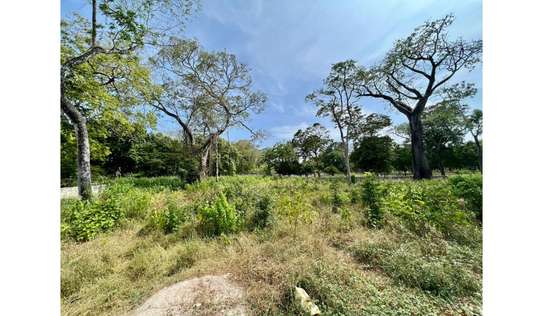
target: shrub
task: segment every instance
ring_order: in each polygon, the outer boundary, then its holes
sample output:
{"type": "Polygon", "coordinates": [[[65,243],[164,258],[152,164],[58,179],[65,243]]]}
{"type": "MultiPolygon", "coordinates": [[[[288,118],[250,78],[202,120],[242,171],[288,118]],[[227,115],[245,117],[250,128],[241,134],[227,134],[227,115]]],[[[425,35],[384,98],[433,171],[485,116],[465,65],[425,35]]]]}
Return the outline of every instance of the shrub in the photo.
{"type": "Polygon", "coordinates": [[[349,209],[345,208],[341,208],[340,207],[339,212],[341,219],[341,227],[348,230],[348,229],[352,228],[353,224],[353,218],[352,213],[349,209]]]}
{"type": "Polygon", "coordinates": [[[359,187],[353,186],[350,191],[349,193],[350,197],[350,202],[353,204],[357,203],[361,201],[361,195],[358,188],[359,187]]]}
{"type": "Polygon", "coordinates": [[[337,214],[339,208],[349,202],[350,198],[351,199],[348,193],[342,192],[340,192],[339,187],[339,182],[336,180],[330,184],[331,197],[332,211],[337,214]]]}
{"type": "Polygon", "coordinates": [[[130,218],[143,219],[146,217],[148,208],[149,208],[151,200],[151,193],[147,191],[143,190],[131,189],[123,195],[118,197],[120,200],[121,207],[124,211],[126,218],[130,218]]]}
{"type": "Polygon", "coordinates": [[[278,203],[279,213],[287,219],[289,223],[294,225],[295,232],[297,232],[298,224],[301,223],[311,223],[316,214],[315,215],[315,211],[312,211],[312,207],[304,198],[303,194],[299,191],[291,192],[291,196],[287,195],[282,196],[278,203]]]}
{"type": "Polygon", "coordinates": [[[123,215],[117,201],[113,199],[109,199],[97,202],[89,201],[80,201],[72,205],[68,213],[62,232],[64,236],[72,238],[77,241],[87,241],[96,237],[98,233],[107,231],[116,225],[123,215]]]}
{"type": "Polygon", "coordinates": [[[149,218],[149,223],[147,228],[156,228],[167,234],[177,232],[179,227],[182,223],[186,222],[189,216],[186,209],[176,204],[174,200],[168,198],[166,208],[154,211],[149,218]]]}
{"type": "Polygon", "coordinates": [[[363,177],[362,186],[362,201],[367,211],[368,219],[368,225],[374,228],[382,226],[382,221],[383,215],[379,203],[379,189],[376,177],[371,173],[365,173],[363,177]]]}
{"type": "Polygon", "coordinates": [[[198,217],[200,228],[204,235],[211,236],[215,236],[237,232],[240,227],[240,218],[234,206],[229,203],[225,195],[221,192],[218,197],[213,203],[209,203],[200,207],[198,211],[198,217]]]}
{"type": "Polygon", "coordinates": [[[332,175],[340,174],[341,172],[337,167],[333,166],[326,166],[323,171],[328,174],[334,176],[332,175]]]}
{"type": "Polygon", "coordinates": [[[477,174],[456,175],[449,178],[449,183],[451,184],[453,192],[455,196],[464,200],[466,208],[472,211],[476,214],[477,218],[482,221],[482,176],[477,174]]]}
{"type": "Polygon", "coordinates": [[[273,215],[272,211],[273,207],[273,201],[271,197],[266,195],[261,198],[257,201],[256,207],[253,214],[249,221],[248,228],[252,230],[255,229],[262,229],[270,226],[273,221],[273,215]]]}
{"type": "Polygon", "coordinates": [[[81,201],[77,200],[66,203],[62,208],[67,210],[62,212],[61,235],[64,238],[72,238],[77,241],[87,241],[96,237],[98,233],[108,231],[119,224],[123,218],[145,218],[145,212],[149,205],[150,197],[148,193],[144,191],[134,189],[130,183],[115,182],[109,186],[100,194],[99,198],[91,201],[81,201]]]}
{"type": "Polygon", "coordinates": [[[472,213],[463,211],[460,207],[458,200],[453,194],[450,186],[446,181],[440,180],[428,180],[426,181],[406,181],[400,182],[387,186],[387,194],[381,199],[381,205],[384,211],[400,218],[402,223],[406,225],[410,230],[416,233],[420,236],[424,236],[431,232],[433,227],[445,235],[446,238],[460,242],[468,242],[470,237],[469,227],[472,222],[472,213]]]}

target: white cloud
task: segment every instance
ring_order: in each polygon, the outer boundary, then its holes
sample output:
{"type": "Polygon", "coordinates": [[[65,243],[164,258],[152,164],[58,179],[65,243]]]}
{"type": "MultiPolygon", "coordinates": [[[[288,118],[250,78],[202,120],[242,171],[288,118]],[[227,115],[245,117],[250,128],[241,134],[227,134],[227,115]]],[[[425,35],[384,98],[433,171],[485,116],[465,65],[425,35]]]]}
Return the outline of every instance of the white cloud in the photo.
{"type": "Polygon", "coordinates": [[[310,124],[306,122],[300,122],[302,123],[291,125],[286,125],[276,126],[269,129],[268,130],[268,131],[270,135],[269,136],[275,140],[280,141],[290,140],[293,136],[297,130],[302,129],[308,128],[310,124]]]}

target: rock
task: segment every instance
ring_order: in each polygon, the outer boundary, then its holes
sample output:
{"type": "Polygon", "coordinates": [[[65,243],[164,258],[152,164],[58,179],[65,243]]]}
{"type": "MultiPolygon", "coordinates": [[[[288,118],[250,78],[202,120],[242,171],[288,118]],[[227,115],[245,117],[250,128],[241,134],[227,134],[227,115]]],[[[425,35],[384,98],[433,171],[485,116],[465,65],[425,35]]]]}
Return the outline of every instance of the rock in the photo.
{"type": "Polygon", "coordinates": [[[307,314],[311,316],[316,316],[321,315],[321,313],[319,309],[311,300],[309,296],[306,291],[302,288],[298,287],[295,287],[295,299],[298,303],[303,311],[307,314]]]}
{"type": "Polygon", "coordinates": [[[234,316],[247,315],[244,291],[228,279],[228,275],[220,276],[204,276],[183,281],[162,289],[149,298],[138,308],[128,315],[139,316],[147,316],[202,315],[227,315],[234,316]]]}

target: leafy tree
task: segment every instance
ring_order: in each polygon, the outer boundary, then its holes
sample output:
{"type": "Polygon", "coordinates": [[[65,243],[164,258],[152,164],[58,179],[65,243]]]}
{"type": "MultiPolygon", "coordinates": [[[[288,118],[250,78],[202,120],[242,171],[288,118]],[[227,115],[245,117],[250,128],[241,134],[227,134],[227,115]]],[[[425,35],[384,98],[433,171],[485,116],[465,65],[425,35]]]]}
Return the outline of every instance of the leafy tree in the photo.
{"type": "Polygon", "coordinates": [[[160,79],[161,93],[154,94],[152,105],[155,109],[176,120],[183,132],[185,140],[192,150],[200,156],[200,179],[205,178],[208,172],[208,164],[211,148],[225,131],[232,127],[242,127],[251,132],[256,138],[259,134],[247,126],[246,121],[251,113],[258,113],[262,111],[266,98],[262,92],[252,90],[252,80],[246,65],[238,62],[236,56],[225,52],[205,52],[196,41],[172,38],[167,46],[163,47],[151,61],[156,71],[156,77],[160,79]],[[202,141],[197,144],[198,136],[202,141]]]}
{"type": "Polygon", "coordinates": [[[232,144],[232,146],[239,154],[239,158],[236,163],[236,169],[238,174],[249,174],[255,171],[261,158],[262,153],[251,141],[247,140],[240,140],[232,144]]]}
{"type": "Polygon", "coordinates": [[[296,175],[302,173],[302,166],[298,160],[298,157],[291,142],[281,144],[281,143],[275,145],[271,148],[266,150],[264,153],[264,160],[267,165],[270,169],[274,169],[278,174],[283,175],[296,175]]]}
{"type": "Polygon", "coordinates": [[[350,158],[354,166],[361,171],[379,173],[388,173],[392,166],[392,139],[388,136],[368,136],[360,139],[356,144],[350,158]]]}
{"type": "Polygon", "coordinates": [[[301,158],[306,171],[313,170],[318,172],[322,170],[322,165],[320,161],[320,156],[323,151],[331,142],[329,134],[325,127],[317,123],[316,123],[304,130],[299,129],[294,135],[292,142],[295,149],[301,158]]]}
{"type": "Polygon", "coordinates": [[[388,136],[377,136],[381,131],[391,125],[390,117],[380,114],[373,113],[362,117],[358,127],[357,139],[354,143],[354,149],[350,157],[350,160],[356,168],[362,171],[367,171],[379,173],[385,173],[390,171],[391,167],[391,153],[392,139],[388,136]]]}
{"type": "Polygon", "coordinates": [[[338,142],[332,142],[323,152],[320,157],[320,160],[323,167],[323,171],[329,174],[341,173],[345,173],[347,168],[345,162],[343,155],[344,154],[342,144],[338,142]]]}
{"type": "Polygon", "coordinates": [[[453,23],[454,19],[453,15],[448,15],[443,18],[425,23],[404,39],[397,41],[382,63],[368,70],[361,70],[359,74],[360,84],[357,96],[362,96],[383,99],[407,117],[409,123],[413,162],[413,179],[431,178],[432,174],[425,154],[423,124],[421,118],[427,104],[431,98],[436,98],[453,76],[463,69],[471,70],[479,63],[482,50],[482,40],[468,41],[462,39],[450,40],[447,33],[447,28],[453,23]]]}
{"type": "Polygon", "coordinates": [[[483,128],[482,124],[483,118],[482,110],[474,109],[471,114],[465,117],[466,127],[469,132],[473,138],[475,144],[477,148],[478,156],[478,169],[482,172],[483,161],[482,160],[482,147],[480,139],[479,139],[482,134],[482,130],[483,128]]]}
{"type": "Polygon", "coordinates": [[[392,157],[391,161],[392,165],[395,170],[403,172],[405,174],[407,171],[412,169],[412,163],[411,150],[409,145],[403,144],[398,144],[392,143],[392,157]]]}
{"type": "Polygon", "coordinates": [[[466,169],[475,170],[479,168],[478,161],[478,151],[477,147],[475,143],[470,141],[466,143],[457,145],[452,148],[452,153],[446,157],[445,163],[449,168],[454,169],[466,169]]]}
{"type": "Polygon", "coordinates": [[[127,106],[127,102],[137,102],[135,96],[147,81],[145,78],[147,74],[135,54],[137,49],[141,48],[147,40],[152,38],[154,43],[163,33],[159,32],[171,21],[170,30],[182,24],[183,20],[191,10],[194,4],[190,1],[152,1],[148,0],[136,1],[106,0],[100,1],[92,0],[92,18],[90,22],[78,15],[73,21],[63,21],[61,35],[60,103],[62,112],[74,127],[77,146],[78,188],[80,196],[86,200],[92,197],[91,180],[91,149],[87,125],[88,115],[104,104],[111,107],[115,104],[127,106]],[[98,14],[102,15],[104,23],[96,23],[98,14]],[[161,18],[165,12],[171,14],[167,20],[161,18]],[[122,99],[118,103],[115,99],[122,99]]]}
{"type": "Polygon", "coordinates": [[[425,126],[425,136],[424,140],[429,156],[431,164],[439,168],[442,176],[445,176],[445,162],[446,156],[451,154],[453,147],[462,143],[465,132],[464,125],[463,106],[456,102],[445,102],[428,108],[423,115],[422,120],[425,126]]]}
{"type": "Polygon", "coordinates": [[[359,130],[357,134],[358,137],[371,137],[376,136],[379,132],[388,127],[392,124],[391,120],[389,116],[375,113],[373,113],[362,117],[364,118],[359,122],[358,128],[359,130]]]}
{"type": "Polygon", "coordinates": [[[130,147],[129,156],[135,163],[135,171],[144,176],[160,176],[173,175],[178,176],[190,183],[197,179],[197,163],[187,149],[185,144],[175,138],[159,133],[150,133],[145,138],[143,142],[139,142],[130,147]]]}
{"type": "Polygon", "coordinates": [[[118,171],[122,174],[138,172],[136,162],[130,154],[133,147],[145,142],[148,136],[146,125],[141,122],[135,122],[128,124],[121,124],[105,125],[107,129],[106,136],[102,143],[109,149],[109,154],[103,164],[103,166],[107,173],[113,175],[118,171]]]}
{"type": "Polygon", "coordinates": [[[358,130],[358,124],[362,117],[361,109],[358,104],[359,97],[355,92],[357,85],[357,74],[358,68],[354,60],[349,60],[332,65],[331,73],[324,81],[324,87],[315,91],[307,96],[305,100],[315,104],[318,109],[317,116],[326,117],[330,117],[334,123],[340,134],[340,139],[343,149],[343,157],[346,168],[346,174],[348,182],[351,183],[351,169],[349,163],[349,143],[357,136],[358,130]]]}

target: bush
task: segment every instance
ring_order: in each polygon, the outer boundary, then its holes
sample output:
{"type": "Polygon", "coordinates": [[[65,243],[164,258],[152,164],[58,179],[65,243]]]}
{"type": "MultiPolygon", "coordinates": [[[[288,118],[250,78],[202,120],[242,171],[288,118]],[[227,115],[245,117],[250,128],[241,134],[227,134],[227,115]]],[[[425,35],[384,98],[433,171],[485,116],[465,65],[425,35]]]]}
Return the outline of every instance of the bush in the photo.
{"type": "Polygon", "coordinates": [[[63,223],[62,230],[63,235],[67,237],[72,238],[77,241],[87,241],[96,237],[98,233],[107,231],[114,227],[123,216],[124,215],[119,207],[118,202],[113,199],[108,199],[108,200],[96,202],[90,201],[79,201],[71,206],[66,217],[66,223],[63,223]]]}
{"type": "Polygon", "coordinates": [[[467,174],[465,175],[459,175],[453,176],[449,178],[449,183],[451,184],[453,192],[455,196],[464,200],[465,205],[467,209],[472,211],[476,214],[477,218],[482,221],[482,176],[478,174],[467,174]]]}
{"type": "Polygon", "coordinates": [[[362,186],[362,201],[367,211],[368,219],[368,225],[374,228],[382,226],[382,221],[383,215],[379,203],[379,189],[376,177],[371,173],[365,173],[363,177],[362,186]]]}
{"type": "Polygon", "coordinates": [[[225,195],[221,192],[218,197],[213,203],[209,203],[200,207],[198,211],[198,219],[202,233],[208,236],[215,236],[237,232],[240,227],[240,218],[234,206],[229,203],[225,195]]]}
{"type": "Polygon", "coordinates": [[[333,166],[328,166],[323,169],[323,170],[325,173],[334,176],[332,175],[340,174],[341,172],[337,167],[333,166]]]}
{"type": "Polygon", "coordinates": [[[166,208],[155,211],[150,215],[149,219],[149,223],[147,228],[156,228],[167,234],[177,232],[179,227],[182,223],[186,222],[189,217],[189,215],[186,209],[177,205],[175,201],[169,198],[167,202],[166,208]]]}
{"type": "Polygon", "coordinates": [[[340,184],[337,180],[334,180],[330,185],[331,198],[332,210],[334,213],[338,213],[339,208],[344,205],[348,203],[351,199],[351,198],[348,193],[342,192],[341,193],[340,188],[339,189],[340,184]]]}
{"type": "Polygon", "coordinates": [[[472,238],[469,227],[472,222],[472,213],[463,211],[448,182],[443,180],[428,180],[424,181],[404,181],[387,185],[386,192],[380,203],[384,211],[397,217],[411,230],[421,236],[427,235],[434,227],[446,236],[447,239],[455,240],[463,243],[468,242],[472,238]]]}
{"type": "Polygon", "coordinates": [[[307,202],[302,193],[298,190],[299,191],[294,191],[289,195],[283,195],[280,199],[278,203],[278,208],[280,215],[284,216],[290,224],[294,225],[295,232],[297,233],[298,225],[301,223],[311,223],[316,215],[316,212],[312,210],[312,206],[307,202]]]}
{"type": "Polygon", "coordinates": [[[253,214],[249,221],[248,228],[252,230],[257,229],[262,229],[270,226],[273,221],[273,215],[272,211],[273,207],[273,201],[271,197],[266,195],[258,200],[256,207],[253,214]]]}
{"type": "Polygon", "coordinates": [[[95,238],[98,233],[108,231],[119,224],[123,218],[145,218],[145,212],[149,205],[150,197],[147,192],[135,190],[131,184],[125,183],[115,182],[104,190],[97,199],[90,201],[82,201],[76,200],[65,204],[61,218],[61,236],[64,238],[72,238],[77,241],[87,241],[95,238]]]}

